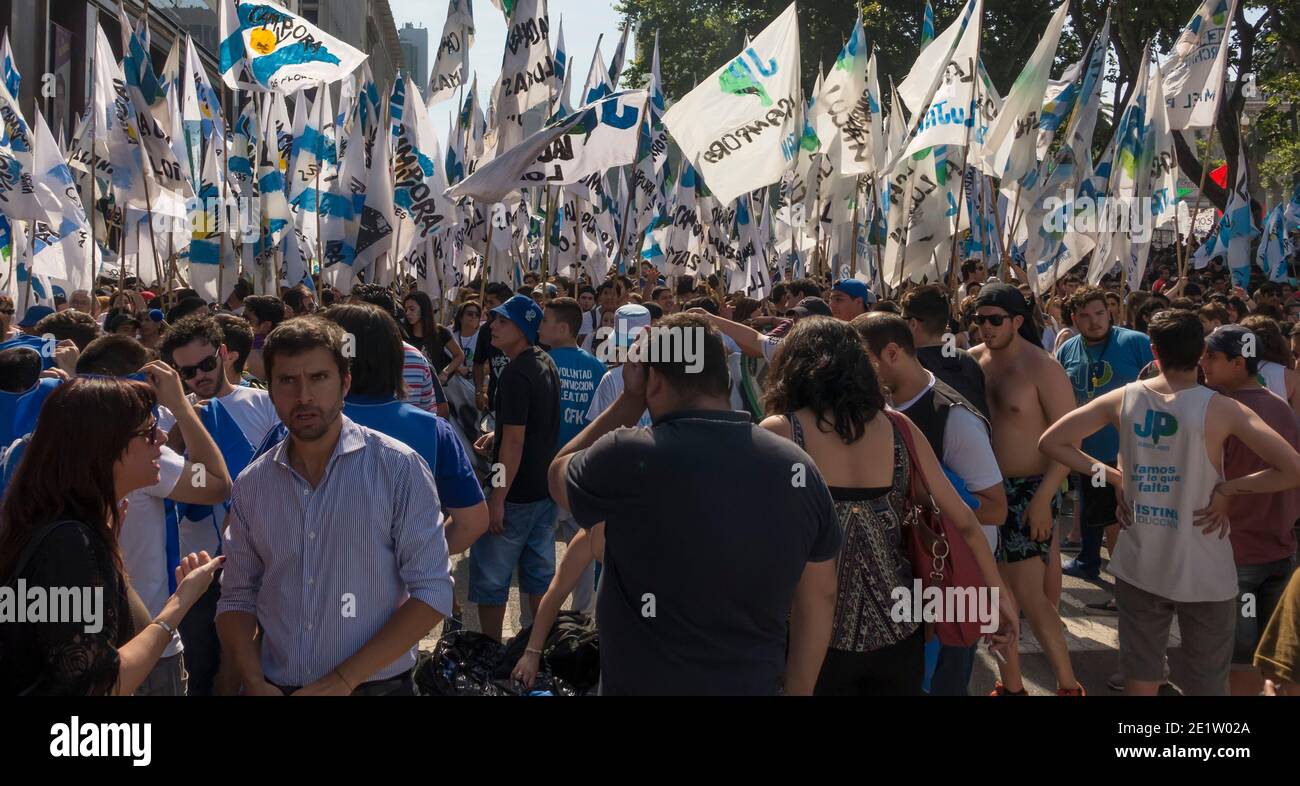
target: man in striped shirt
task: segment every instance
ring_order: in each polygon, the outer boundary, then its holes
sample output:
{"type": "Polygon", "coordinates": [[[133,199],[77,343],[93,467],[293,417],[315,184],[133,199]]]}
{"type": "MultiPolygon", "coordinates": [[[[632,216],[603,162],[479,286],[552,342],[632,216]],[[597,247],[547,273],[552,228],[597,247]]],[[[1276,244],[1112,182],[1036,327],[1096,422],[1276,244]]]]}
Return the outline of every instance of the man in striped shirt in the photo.
{"type": "Polygon", "coordinates": [[[353,423],[341,413],[351,383],[342,327],[314,316],[287,321],[269,336],[263,353],[273,402],[290,437],[248,466],[234,487],[227,524],[226,567],[217,621],[224,651],[230,654],[242,681],[245,695],[414,695],[412,675],[417,643],[452,610],[453,586],[439,500],[429,467],[414,450],[392,438],[353,423]],[[262,633],[260,647],[252,638],[259,627],[262,633]]]}

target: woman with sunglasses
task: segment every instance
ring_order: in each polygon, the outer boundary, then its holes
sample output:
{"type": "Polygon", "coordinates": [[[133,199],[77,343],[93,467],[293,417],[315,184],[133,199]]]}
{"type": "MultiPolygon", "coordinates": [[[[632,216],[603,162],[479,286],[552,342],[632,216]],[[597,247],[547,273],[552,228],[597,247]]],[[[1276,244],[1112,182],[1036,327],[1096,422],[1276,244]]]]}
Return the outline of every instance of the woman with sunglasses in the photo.
{"type": "MultiPolygon", "coordinates": [[[[75,620],[29,621],[0,625],[0,694],[131,695],[142,684],[173,637],[177,625],[210,584],[222,558],[212,561],[206,553],[186,555],[175,571],[176,590],[153,620],[128,584],[118,540],[126,510],[122,500],[132,492],[159,483],[159,459],[166,434],[159,429],[153,412],[157,399],[154,390],[165,383],[180,388],[173,371],[157,361],[143,370],[152,385],[118,378],[85,378],[63,385],[46,400],[34,432],[0,509],[0,582],[9,587],[25,586],[28,597],[42,589],[49,597],[55,588],[74,588],[82,602],[75,620]]],[[[78,605],[69,602],[63,610],[76,610],[78,605]]]]}

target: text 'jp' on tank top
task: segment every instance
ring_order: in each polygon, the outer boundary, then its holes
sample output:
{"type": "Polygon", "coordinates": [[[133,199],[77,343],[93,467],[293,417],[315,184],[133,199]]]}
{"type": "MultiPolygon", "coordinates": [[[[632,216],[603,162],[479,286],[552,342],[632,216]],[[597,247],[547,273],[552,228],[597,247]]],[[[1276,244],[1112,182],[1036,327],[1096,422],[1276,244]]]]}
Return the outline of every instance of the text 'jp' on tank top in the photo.
{"type": "Polygon", "coordinates": [[[1132,510],[1132,525],[1122,532],[1109,568],[1115,576],[1143,590],[1177,602],[1215,602],[1234,598],[1238,587],[1230,540],[1194,526],[1194,511],[1206,506],[1221,476],[1208,456],[1205,443],[1205,416],[1214,391],[1199,385],[1168,396],[1155,392],[1140,381],[1124,386],[1120,434],[1125,496],[1132,510]]]}

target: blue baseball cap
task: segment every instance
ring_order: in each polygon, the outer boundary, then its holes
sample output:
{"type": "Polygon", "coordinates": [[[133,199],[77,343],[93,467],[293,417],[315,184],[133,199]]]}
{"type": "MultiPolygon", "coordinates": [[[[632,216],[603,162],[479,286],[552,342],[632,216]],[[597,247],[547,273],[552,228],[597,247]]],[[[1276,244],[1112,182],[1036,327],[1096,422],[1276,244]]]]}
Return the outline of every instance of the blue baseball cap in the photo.
{"type": "Polygon", "coordinates": [[[508,319],[520,329],[531,344],[536,344],[537,340],[539,327],[543,317],[543,310],[532,298],[522,295],[515,295],[497,308],[491,309],[491,313],[498,314],[508,319]]]}
{"type": "Polygon", "coordinates": [[[55,313],[54,309],[47,306],[37,305],[28,308],[22,320],[18,323],[18,327],[23,328],[31,328],[36,326],[40,320],[49,315],[55,313]]]}
{"type": "Polygon", "coordinates": [[[869,305],[875,303],[877,299],[868,286],[863,282],[856,279],[843,279],[833,285],[833,290],[838,291],[847,295],[851,298],[858,298],[862,299],[864,305],[869,305]]]}
{"type": "Polygon", "coordinates": [[[652,319],[651,313],[645,306],[634,303],[629,303],[618,308],[615,313],[615,321],[613,339],[618,346],[625,347],[630,347],[641,333],[650,326],[652,319]]]}

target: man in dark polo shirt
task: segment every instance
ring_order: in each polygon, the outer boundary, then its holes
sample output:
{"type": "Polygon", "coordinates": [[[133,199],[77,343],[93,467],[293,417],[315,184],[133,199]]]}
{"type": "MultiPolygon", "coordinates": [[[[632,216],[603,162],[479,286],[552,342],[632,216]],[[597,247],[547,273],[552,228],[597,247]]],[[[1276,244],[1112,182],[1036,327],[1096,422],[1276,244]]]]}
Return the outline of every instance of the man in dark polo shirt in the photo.
{"type": "Polygon", "coordinates": [[[828,645],[836,591],[834,563],[841,541],[829,491],[810,458],[793,443],[753,425],[746,413],[730,411],[730,385],[721,338],[701,316],[679,313],[665,318],[639,339],[647,345],[667,347],[666,337],[695,336],[675,364],[662,357],[623,365],[625,387],[617,401],[557,454],[549,473],[551,496],[586,529],[605,521],[604,569],[597,604],[601,630],[602,693],[606,695],[657,694],[811,694],[828,645]],[[635,424],[647,407],[655,422],[650,428],[618,428],[635,424]]]}

